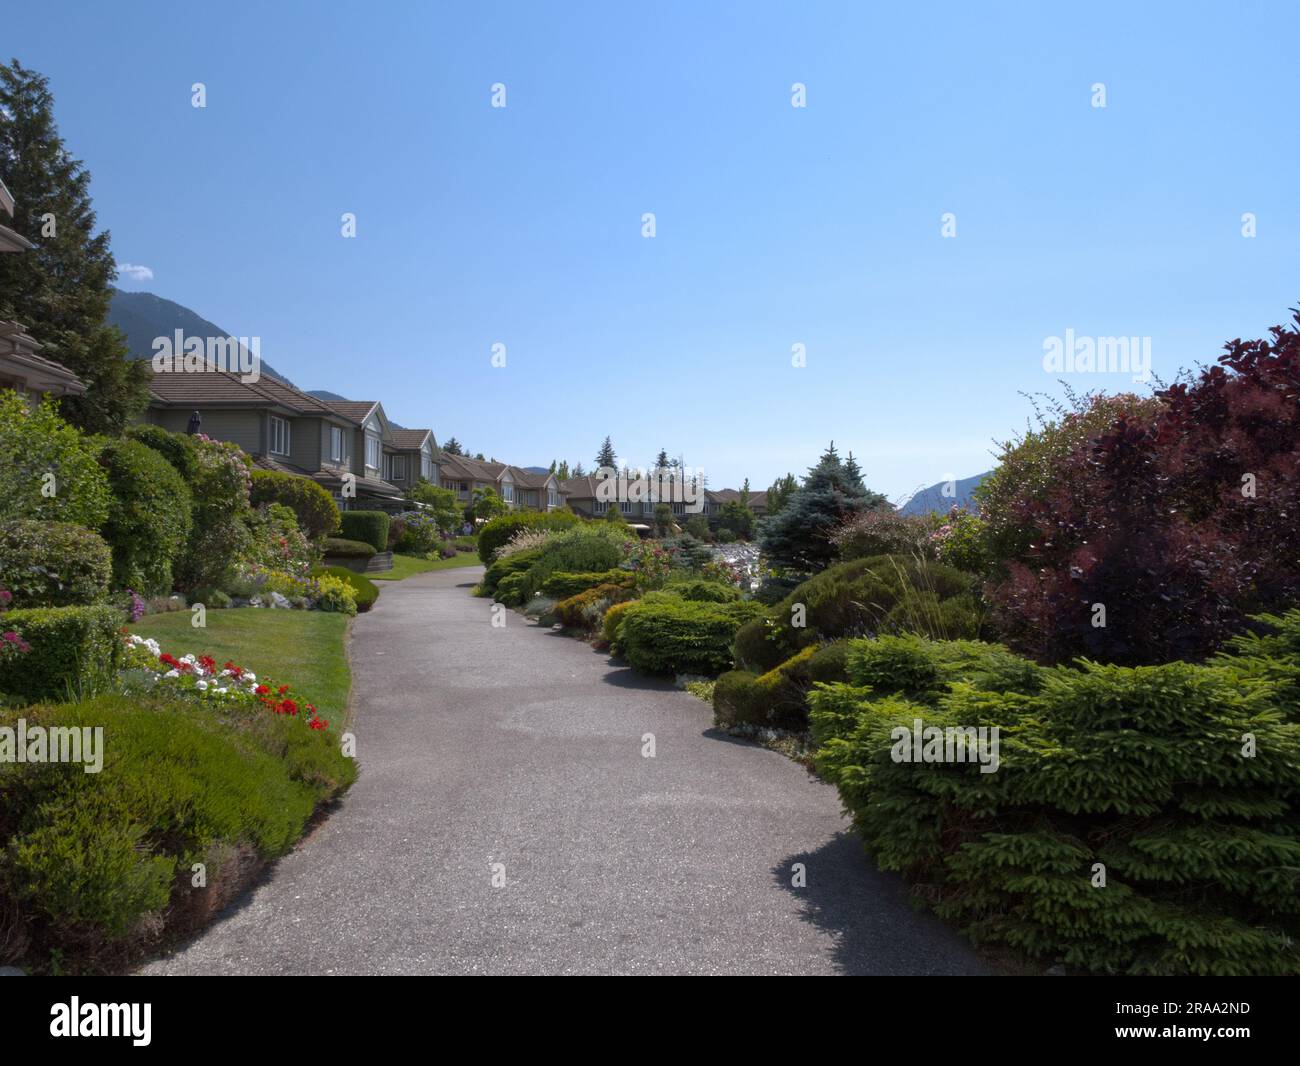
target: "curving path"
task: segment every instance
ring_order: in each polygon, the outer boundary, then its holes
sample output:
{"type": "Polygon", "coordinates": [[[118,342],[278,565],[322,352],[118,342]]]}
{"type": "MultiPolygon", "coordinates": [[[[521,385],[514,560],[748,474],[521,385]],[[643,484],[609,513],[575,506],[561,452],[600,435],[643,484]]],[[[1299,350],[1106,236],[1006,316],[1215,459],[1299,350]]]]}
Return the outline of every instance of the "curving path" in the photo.
{"type": "Polygon", "coordinates": [[[911,909],[899,880],[876,872],[847,828],[835,791],[778,754],[713,733],[708,706],[665,683],[643,680],[582,643],[535,627],[511,611],[504,629],[490,626],[491,604],[468,594],[481,568],[429,573],[384,587],[375,610],[356,619],[353,632],[354,726],[363,774],[336,811],[253,891],[192,943],[143,969],[156,974],[547,973],[973,974],[987,970],[963,941],[932,917],[911,909]],[[807,887],[791,887],[791,866],[805,864],[807,887]],[[644,733],[655,734],[657,755],[641,756],[644,733]],[[504,864],[505,886],[493,887],[493,864],[504,864]]]}

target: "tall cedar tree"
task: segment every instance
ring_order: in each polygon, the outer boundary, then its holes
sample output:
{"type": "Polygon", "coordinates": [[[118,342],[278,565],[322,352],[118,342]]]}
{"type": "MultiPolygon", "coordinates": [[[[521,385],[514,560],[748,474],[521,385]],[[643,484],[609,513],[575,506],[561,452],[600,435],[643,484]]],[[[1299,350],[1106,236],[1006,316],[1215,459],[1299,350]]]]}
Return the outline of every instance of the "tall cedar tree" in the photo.
{"type": "Polygon", "coordinates": [[[611,469],[617,469],[617,457],[612,444],[611,438],[608,435],[601,446],[595,459],[596,468],[607,467],[611,469]]]}
{"type": "Polygon", "coordinates": [[[465,454],[463,447],[457,439],[453,436],[442,444],[442,451],[446,454],[454,456],[461,456],[465,454]]]}
{"type": "Polygon", "coordinates": [[[764,553],[778,565],[795,571],[810,572],[823,569],[836,560],[836,548],[829,538],[848,517],[870,510],[890,507],[886,497],[865,488],[860,469],[852,456],[841,460],[832,442],[815,467],[811,469],[801,488],[793,494],[779,514],[768,519],[763,529],[761,542],[764,553]]]}
{"type": "Polygon", "coordinates": [[[125,339],[118,329],[105,323],[116,273],[108,230],[94,234],[96,218],[89,193],[90,175],[81,162],[70,155],[57,131],[47,79],[16,61],[0,68],[0,176],[16,201],[13,228],[37,247],[24,252],[0,256],[0,319],[17,319],[44,346],[41,354],[70,368],[89,387],[86,397],[67,397],[61,403],[65,417],[87,431],[115,434],[147,404],[149,364],[130,359],[125,339]]]}

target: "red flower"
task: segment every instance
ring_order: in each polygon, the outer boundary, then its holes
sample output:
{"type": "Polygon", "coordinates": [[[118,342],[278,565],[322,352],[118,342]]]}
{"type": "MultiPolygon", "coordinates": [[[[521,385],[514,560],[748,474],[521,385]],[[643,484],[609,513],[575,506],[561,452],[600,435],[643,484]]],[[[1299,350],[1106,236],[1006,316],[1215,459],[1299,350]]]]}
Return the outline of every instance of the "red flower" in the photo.
{"type": "Polygon", "coordinates": [[[318,717],[314,717],[309,722],[309,727],[315,730],[322,730],[326,729],[328,725],[327,721],[318,717]]]}
{"type": "Polygon", "coordinates": [[[255,694],[262,696],[268,695],[270,691],[269,687],[264,684],[258,684],[255,689],[255,694]]]}

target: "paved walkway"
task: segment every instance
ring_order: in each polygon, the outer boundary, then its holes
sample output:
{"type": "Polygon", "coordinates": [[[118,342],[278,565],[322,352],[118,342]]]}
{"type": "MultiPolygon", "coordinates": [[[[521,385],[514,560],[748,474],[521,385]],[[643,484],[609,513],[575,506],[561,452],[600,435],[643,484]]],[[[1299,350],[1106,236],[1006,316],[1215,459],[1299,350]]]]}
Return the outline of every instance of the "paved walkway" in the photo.
{"type": "Polygon", "coordinates": [[[961,974],[986,970],[963,941],[936,920],[909,907],[899,881],[876,872],[849,831],[834,791],[782,756],[712,732],[709,707],[665,683],[641,678],[582,643],[538,628],[511,611],[504,629],[490,626],[491,604],[468,594],[481,569],[442,570],[384,586],[375,610],[356,619],[351,649],[360,779],[333,814],[249,895],[187,947],[144,968],[160,974],[692,973],[961,974]],[[794,863],[805,864],[807,886],[791,887],[794,863]],[[644,733],[655,735],[657,756],[642,757],[644,733]],[[504,865],[504,887],[493,887],[493,864],[504,865]]]}

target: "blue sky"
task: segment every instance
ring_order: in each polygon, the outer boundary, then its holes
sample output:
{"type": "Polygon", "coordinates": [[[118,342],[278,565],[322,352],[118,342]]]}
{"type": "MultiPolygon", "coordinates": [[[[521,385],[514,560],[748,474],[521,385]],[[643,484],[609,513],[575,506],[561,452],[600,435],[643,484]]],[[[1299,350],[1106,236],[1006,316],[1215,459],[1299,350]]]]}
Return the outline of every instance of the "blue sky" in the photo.
{"type": "MultiPolygon", "coordinates": [[[[591,459],[606,432],[627,462],[646,464],[661,446],[704,469],[715,488],[805,471],[829,439],[860,457],[869,485],[897,499],[920,486],[989,468],[991,443],[1022,427],[1031,408],[1020,392],[1061,391],[1042,365],[1044,339],[1065,334],[1149,336],[1157,375],[1215,357],[1227,338],[1260,335],[1300,301],[1296,35],[1300,22],[1294,3],[1054,5],[668,4],[51,4],[10,10],[1,51],[50,76],[62,134],[93,174],[92,194],[119,261],[149,267],[152,280],[119,282],[178,301],[236,334],[261,336],[263,356],[301,386],[380,400],[393,418],[519,465],[591,459]],[[357,215],[356,239],[339,235],[343,211],[357,215]],[[192,83],[206,84],[207,108],[191,107],[192,83]],[[489,106],[495,82],[506,84],[506,108],[489,106]],[[806,84],[807,107],[791,107],[793,83],[806,84]],[[956,215],[957,237],[941,237],[943,213],[956,215]],[[1243,213],[1257,216],[1257,237],[1241,236],[1243,213]],[[506,367],[490,365],[492,344],[506,344],[506,367]],[[642,237],[642,213],[656,214],[656,237],[642,237]],[[807,366],[791,366],[791,345],[806,345],[807,366]],[[1091,106],[1096,82],[1105,83],[1106,108],[1091,106]]],[[[1127,374],[1075,376],[1078,388],[1131,388],[1127,374]]]]}

